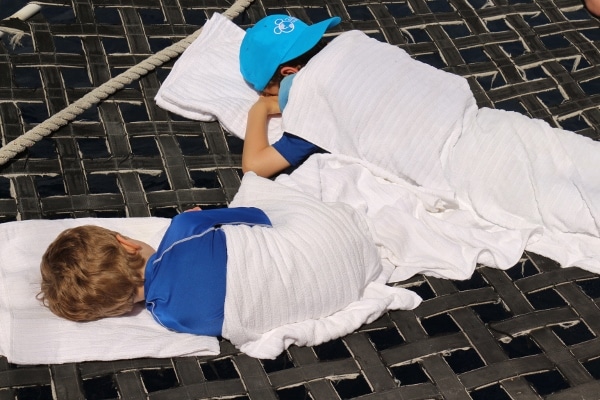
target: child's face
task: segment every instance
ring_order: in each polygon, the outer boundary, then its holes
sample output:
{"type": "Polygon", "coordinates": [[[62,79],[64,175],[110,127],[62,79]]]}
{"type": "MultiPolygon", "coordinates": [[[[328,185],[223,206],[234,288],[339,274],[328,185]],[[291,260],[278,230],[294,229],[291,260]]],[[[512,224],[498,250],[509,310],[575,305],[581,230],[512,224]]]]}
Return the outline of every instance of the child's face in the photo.
{"type": "Polygon", "coordinates": [[[261,93],[261,95],[266,96],[278,96],[279,92],[279,84],[269,84],[261,93]]]}

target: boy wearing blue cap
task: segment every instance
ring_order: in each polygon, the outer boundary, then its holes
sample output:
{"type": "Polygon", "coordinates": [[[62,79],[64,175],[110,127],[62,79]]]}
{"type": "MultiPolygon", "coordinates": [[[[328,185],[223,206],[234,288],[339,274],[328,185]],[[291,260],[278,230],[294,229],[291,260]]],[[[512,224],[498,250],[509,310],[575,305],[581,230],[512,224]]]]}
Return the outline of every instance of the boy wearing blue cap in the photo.
{"type": "Polygon", "coordinates": [[[340,23],[340,17],[333,17],[309,26],[297,18],[286,15],[272,15],[264,18],[247,30],[240,49],[240,68],[242,75],[249,85],[262,95],[249,111],[242,158],[242,168],[244,172],[252,171],[261,176],[269,177],[291,166],[297,166],[312,154],[323,150],[308,141],[285,132],[283,137],[271,146],[267,138],[267,122],[271,115],[279,114],[284,107],[295,74],[323,47],[322,38],[326,31],[340,23]]]}

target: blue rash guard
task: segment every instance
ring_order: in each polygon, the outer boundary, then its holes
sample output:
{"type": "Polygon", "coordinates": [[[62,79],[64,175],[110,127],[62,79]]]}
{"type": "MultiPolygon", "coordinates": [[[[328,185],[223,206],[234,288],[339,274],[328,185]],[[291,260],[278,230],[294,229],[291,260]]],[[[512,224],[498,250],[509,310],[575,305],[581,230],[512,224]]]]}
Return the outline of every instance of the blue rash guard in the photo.
{"type": "MultiPolygon", "coordinates": [[[[278,141],[273,143],[273,147],[282,155],[291,166],[296,167],[306,160],[311,154],[324,152],[324,150],[310,142],[289,133],[285,132],[283,135],[278,141]]],[[[280,84],[278,101],[281,112],[287,104],[289,93],[295,74],[285,76],[280,84]]]]}
{"type": "Polygon", "coordinates": [[[321,148],[299,137],[285,132],[282,137],[277,142],[273,143],[273,147],[281,154],[292,167],[296,167],[306,160],[311,155],[317,153],[322,152],[321,148]]]}
{"type": "Polygon", "coordinates": [[[226,224],[237,224],[271,226],[270,220],[262,210],[250,207],[241,207],[185,212],[174,217],[155,254],[150,257],[146,265],[144,289],[146,307],[160,324],[175,331],[210,336],[220,336],[222,330],[225,302],[227,254],[225,233],[219,227],[226,224]]]}

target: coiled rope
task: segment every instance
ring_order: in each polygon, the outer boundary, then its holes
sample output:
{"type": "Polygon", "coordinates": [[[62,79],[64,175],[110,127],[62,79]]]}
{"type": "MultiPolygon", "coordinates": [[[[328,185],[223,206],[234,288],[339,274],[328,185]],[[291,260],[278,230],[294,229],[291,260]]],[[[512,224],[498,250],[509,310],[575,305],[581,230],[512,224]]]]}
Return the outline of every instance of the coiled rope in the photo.
{"type": "MultiPolygon", "coordinates": [[[[25,133],[0,148],[0,165],[4,165],[18,154],[70,122],[86,110],[105,99],[160,66],[183,53],[187,48],[201,32],[202,27],[189,36],[160,51],[101,85],[25,133]]],[[[222,14],[231,20],[241,14],[254,0],[236,0],[234,4],[222,14]]]]}

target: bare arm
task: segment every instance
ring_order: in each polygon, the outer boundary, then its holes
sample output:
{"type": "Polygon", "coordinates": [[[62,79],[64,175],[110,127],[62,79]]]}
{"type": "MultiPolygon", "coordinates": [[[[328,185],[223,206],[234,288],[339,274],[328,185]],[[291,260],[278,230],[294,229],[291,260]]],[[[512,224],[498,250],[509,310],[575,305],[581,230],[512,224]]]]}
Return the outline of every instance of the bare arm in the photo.
{"type": "Polygon", "coordinates": [[[274,148],[268,143],[268,134],[267,125],[269,117],[280,113],[277,96],[261,96],[249,111],[242,156],[242,168],[243,172],[254,171],[258,176],[269,177],[277,173],[290,166],[287,160],[274,148]]]}

